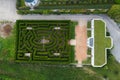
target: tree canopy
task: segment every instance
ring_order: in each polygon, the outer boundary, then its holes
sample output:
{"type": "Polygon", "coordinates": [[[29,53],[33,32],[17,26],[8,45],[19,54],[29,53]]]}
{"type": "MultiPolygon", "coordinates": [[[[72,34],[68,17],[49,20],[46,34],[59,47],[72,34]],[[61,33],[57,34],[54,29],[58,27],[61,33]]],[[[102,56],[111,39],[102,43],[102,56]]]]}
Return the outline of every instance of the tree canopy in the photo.
{"type": "Polygon", "coordinates": [[[108,10],[108,14],[111,18],[115,19],[115,21],[120,23],[120,5],[113,5],[109,11],[108,10]]]}
{"type": "Polygon", "coordinates": [[[120,0],[115,0],[115,3],[120,4],[120,0]]]}

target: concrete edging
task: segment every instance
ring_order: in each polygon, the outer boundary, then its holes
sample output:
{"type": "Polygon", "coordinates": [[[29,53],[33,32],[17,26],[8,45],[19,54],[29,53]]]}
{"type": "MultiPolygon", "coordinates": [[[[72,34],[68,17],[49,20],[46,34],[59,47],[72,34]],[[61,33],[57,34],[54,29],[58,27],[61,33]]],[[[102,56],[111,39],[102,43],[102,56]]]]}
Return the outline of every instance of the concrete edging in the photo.
{"type": "Polygon", "coordinates": [[[103,67],[106,63],[107,65],[107,49],[111,49],[113,46],[113,40],[111,36],[107,36],[106,34],[106,30],[107,26],[106,28],[106,22],[102,19],[93,19],[91,22],[92,33],[91,34],[93,38],[93,46],[94,44],[94,20],[100,20],[105,23],[105,36],[106,38],[110,38],[111,40],[111,47],[109,48],[105,48],[105,63],[102,65],[101,66],[97,65],[94,64],[94,45],[92,49],[92,54],[91,52],[92,56],[91,63],[93,67],[103,67]]]}

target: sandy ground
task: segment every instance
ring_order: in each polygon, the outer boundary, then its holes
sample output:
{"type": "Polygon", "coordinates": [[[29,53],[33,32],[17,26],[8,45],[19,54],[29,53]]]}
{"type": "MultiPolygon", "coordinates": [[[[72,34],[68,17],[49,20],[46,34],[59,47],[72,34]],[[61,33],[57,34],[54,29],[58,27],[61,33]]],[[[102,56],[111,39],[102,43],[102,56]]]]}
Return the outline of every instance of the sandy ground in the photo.
{"type": "Polygon", "coordinates": [[[79,24],[80,25],[76,26],[75,31],[76,36],[75,37],[76,41],[75,52],[75,56],[76,58],[75,59],[79,62],[77,63],[82,63],[82,61],[86,60],[87,56],[87,30],[86,23],[88,23],[84,20],[80,20],[79,23],[79,24]]]}
{"type": "Polygon", "coordinates": [[[98,18],[103,19],[107,22],[107,26],[109,29],[109,31],[113,39],[114,44],[114,48],[112,49],[112,53],[115,57],[118,62],[120,62],[120,50],[119,52],[120,46],[120,29],[119,29],[117,24],[111,19],[106,15],[84,15],[80,14],[70,15],[45,15],[47,16],[43,15],[18,15],[16,12],[16,0],[0,0],[0,20],[7,20],[14,21],[14,22],[18,19],[26,19],[30,20],[31,19],[40,20],[44,19],[45,20],[67,20],[78,21],[79,19],[83,19],[90,20],[94,18],[98,18]]]}

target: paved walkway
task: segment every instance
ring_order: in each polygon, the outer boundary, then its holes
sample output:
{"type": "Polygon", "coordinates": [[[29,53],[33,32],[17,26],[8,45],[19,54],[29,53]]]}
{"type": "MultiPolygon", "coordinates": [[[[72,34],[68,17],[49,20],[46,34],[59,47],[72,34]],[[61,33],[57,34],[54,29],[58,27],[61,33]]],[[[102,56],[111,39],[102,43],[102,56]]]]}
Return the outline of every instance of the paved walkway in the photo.
{"type": "Polygon", "coordinates": [[[0,20],[8,20],[14,21],[19,18],[17,17],[20,15],[17,15],[16,10],[16,0],[0,0],[0,20]]]}
{"type": "Polygon", "coordinates": [[[42,15],[18,15],[16,12],[16,0],[0,0],[0,7],[1,5],[0,10],[0,20],[5,20],[14,21],[14,22],[18,19],[26,19],[30,20],[28,19],[43,20],[41,19],[48,20],[59,20],[57,19],[62,20],[70,20],[77,21],[81,19],[92,20],[90,19],[97,18],[101,18],[105,20],[107,24],[108,29],[113,39],[114,43],[114,48],[112,50],[112,54],[115,56],[116,60],[120,62],[120,50],[119,52],[120,44],[120,29],[119,29],[117,24],[115,22],[105,15],[84,15],[80,14],[76,15],[58,15],[60,16],[56,15],[46,15],[48,16],[42,15]]]}

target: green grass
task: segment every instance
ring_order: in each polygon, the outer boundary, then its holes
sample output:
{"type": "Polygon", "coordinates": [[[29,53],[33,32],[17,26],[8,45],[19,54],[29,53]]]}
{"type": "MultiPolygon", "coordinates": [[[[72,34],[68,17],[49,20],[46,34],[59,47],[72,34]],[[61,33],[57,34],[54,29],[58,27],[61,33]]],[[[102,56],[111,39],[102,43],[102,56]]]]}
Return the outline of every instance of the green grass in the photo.
{"type": "Polygon", "coordinates": [[[88,30],[87,32],[87,36],[88,38],[91,37],[91,31],[88,30]]]}
{"type": "Polygon", "coordinates": [[[105,48],[110,48],[111,44],[110,46],[111,42],[110,39],[105,37],[105,23],[100,20],[95,20],[94,23],[94,27],[95,25],[94,30],[94,38],[95,36],[94,40],[95,42],[93,43],[95,43],[94,47],[95,47],[94,62],[94,64],[99,66],[105,63],[105,57],[106,59],[105,52],[105,48]]]}
{"type": "Polygon", "coordinates": [[[120,78],[120,64],[117,63],[113,57],[114,56],[110,56],[110,58],[108,58],[108,64],[102,68],[96,68],[85,66],[83,67],[86,68],[87,68],[93,71],[94,72],[96,73],[94,74],[89,73],[89,71],[86,71],[82,68],[69,67],[53,66],[42,66],[39,64],[28,64],[30,63],[22,64],[24,63],[18,64],[14,62],[8,62],[10,61],[6,62],[2,61],[1,63],[0,70],[0,77],[3,77],[4,79],[4,76],[10,79],[11,80],[37,80],[35,79],[44,80],[97,80],[95,79],[99,80],[103,80],[101,78],[105,77],[103,76],[108,76],[106,77],[110,79],[108,80],[119,80],[120,78]]]}
{"type": "MultiPolygon", "coordinates": [[[[91,30],[87,30],[87,36],[88,38],[91,37],[91,30]]],[[[91,27],[91,22],[89,20],[87,23],[87,28],[90,29],[91,27]]]]}
{"type": "Polygon", "coordinates": [[[81,68],[80,70],[80,68],[70,67],[53,66],[42,66],[39,64],[27,64],[29,63],[23,64],[19,64],[12,62],[14,63],[6,62],[1,62],[0,71],[1,69],[0,74],[1,74],[6,76],[13,80],[97,80],[95,79],[100,80],[102,79],[96,76],[98,75],[93,75],[86,72],[81,68]]]}
{"type": "Polygon", "coordinates": [[[90,57],[88,58],[81,63],[83,64],[91,64],[91,58],[90,57]]]}
{"type": "Polygon", "coordinates": [[[15,43],[14,45],[15,41],[15,30],[12,30],[12,34],[8,37],[4,39],[1,37],[0,38],[0,60],[6,60],[4,61],[13,60],[15,56],[15,43]]]}
{"type": "Polygon", "coordinates": [[[111,42],[111,38],[108,37],[105,41],[106,45],[106,47],[110,48],[112,44],[111,42]]]}
{"type": "Polygon", "coordinates": [[[91,55],[91,48],[88,48],[87,50],[87,54],[90,55],[91,55]]]}
{"type": "Polygon", "coordinates": [[[87,23],[87,28],[91,28],[91,22],[89,20],[87,23]]]}
{"type": "Polygon", "coordinates": [[[78,23],[79,22],[71,22],[70,31],[70,39],[75,39],[75,28],[78,23]]]}

